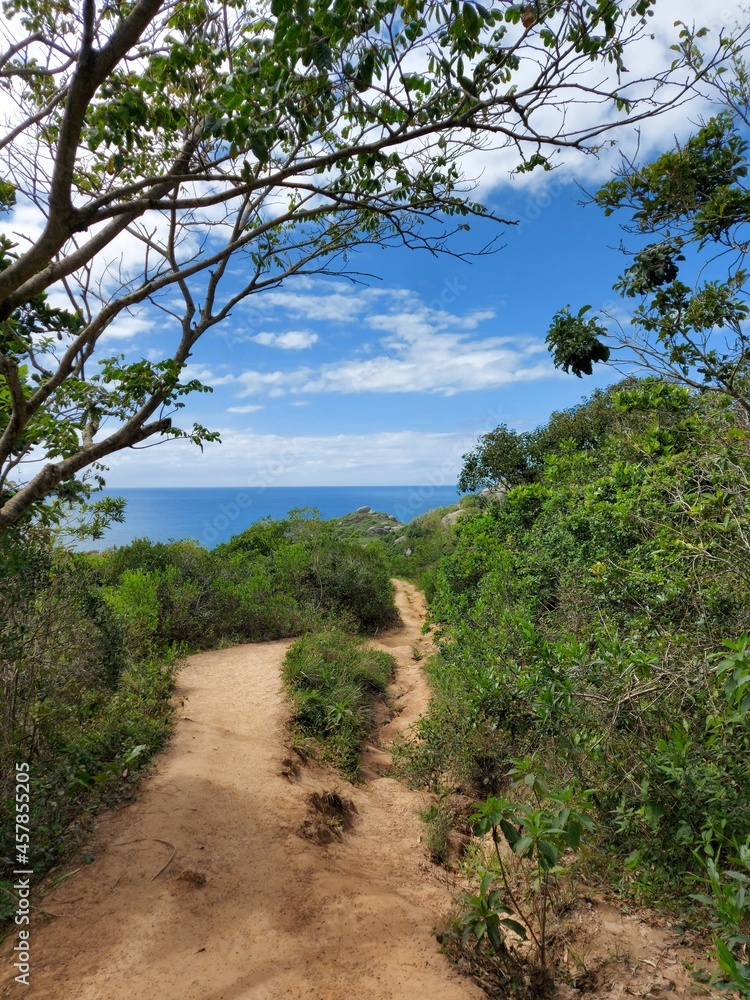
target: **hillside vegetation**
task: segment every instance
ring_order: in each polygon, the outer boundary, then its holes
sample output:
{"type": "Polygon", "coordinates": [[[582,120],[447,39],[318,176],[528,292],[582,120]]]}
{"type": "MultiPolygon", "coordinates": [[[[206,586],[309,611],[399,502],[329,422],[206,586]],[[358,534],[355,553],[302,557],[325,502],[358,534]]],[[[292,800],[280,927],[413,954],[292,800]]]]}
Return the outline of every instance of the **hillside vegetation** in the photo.
{"type": "MultiPolygon", "coordinates": [[[[14,764],[28,763],[33,782],[30,821],[34,834],[28,861],[37,878],[86,833],[92,812],[122,795],[169,734],[174,665],[184,653],[226,644],[296,636],[334,628],[359,635],[371,634],[398,621],[387,564],[381,551],[339,536],[335,526],[308,512],[294,512],[285,519],[259,522],[211,552],[188,540],[163,544],[141,539],[123,547],[92,554],[72,553],[57,545],[44,530],[9,536],[0,567],[0,746],[0,920],[14,912],[16,901],[11,890],[15,835],[14,764]]],[[[344,721],[355,715],[361,732],[366,720],[366,706],[342,707],[344,721]]]]}
{"type": "MultiPolygon", "coordinates": [[[[564,851],[584,845],[587,874],[641,900],[694,909],[697,896],[716,910],[724,972],[736,986],[747,975],[748,907],[743,901],[750,872],[750,560],[748,497],[750,458],[744,415],[732,401],[649,379],[623,383],[567,413],[554,415],[547,427],[519,443],[529,447],[523,471],[502,502],[490,503],[459,519],[457,546],[438,563],[430,606],[440,650],[428,667],[436,696],[413,745],[401,748],[401,766],[415,782],[484,799],[473,816],[476,831],[491,832],[536,869],[536,884],[552,888],[564,851]]],[[[465,461],[469,470],[492,464],[485,438],[465,461]]],[[[488,883],[472,905],[490,912],[488,883]]]]}
{"type": "MultiPolygon", "coordinates": [[[[356,778],[360,749],[372,728],[371,699],[383,691],[392,671],[391,658],[368,650],[359,640],[397,622],[390,576],[401,575],[424,586],[438,652],[426,665],[435,696],[410,741],[396,747],[397,766],[410,781],[438,793],[426,815],[426,842],[436,860],[451,860],[451,823],[488,837],[489,853],[475,842],[459,864],[476,888],[459,901],[457,922],[443,939],[449,953],[489,962],[504,989],[519,984],[519,967],[539,967],[548,986],[558,961],[548,929],[575,875],[714,927],[722,981],[746,991],[750,863],[750,526],[747,509],[750,457],[745,417],[733,401],[650,379],[625,381],[524,435],[502,428],[483,437],[465,460],[461,485],[490,491],[401,524],[373,511],[324,522],[309,510],[258,523],[211,552],[190,541],[156,544],[142,539],[121,548],[86,555],[66,552],[41,529],[13,539],[3,554],[2,627],[2,771],[7,776],[16,760],[28,761],[35,776],[33,867],[41,873],[85,831],[91,812],[122,795],[169,733],[173,665],[184,652],[232,643],[297,636],[283,667],[299,740],[312,740],[347,776],[356,778]],[[520,960],[511,936],[529,939],[520,960]]],[[[13,818],[9,786],[3,789],[0,833],[10,844],[13,818]]]]}

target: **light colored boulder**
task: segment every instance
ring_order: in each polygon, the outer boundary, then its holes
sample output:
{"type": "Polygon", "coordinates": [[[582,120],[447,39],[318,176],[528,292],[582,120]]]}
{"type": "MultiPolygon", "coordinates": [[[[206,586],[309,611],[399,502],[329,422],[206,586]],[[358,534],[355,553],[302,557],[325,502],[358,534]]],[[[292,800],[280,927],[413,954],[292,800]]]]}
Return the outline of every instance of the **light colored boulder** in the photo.
{"type": "Polygon", "coordinates": [[[455,525],[455,524],[467,511],[459,509],[448,513],[441,518],[441,523],[446,527],[455,525]]]}
{"type": "Polygon", "coordinates": [[[485,488],[479,492],[478,496],[485,500],[492,500],[501,501],[505,496],[508,490],[503,486],[499,486],[494,489],[485,488]]]}
{"type": "Polygon", "coordinates": [[[366,505],[364,506],[360,506],[362,507],[356,509],[355,513],[360,514],[368,513],[371,512],[371,507],[366,505]]]}

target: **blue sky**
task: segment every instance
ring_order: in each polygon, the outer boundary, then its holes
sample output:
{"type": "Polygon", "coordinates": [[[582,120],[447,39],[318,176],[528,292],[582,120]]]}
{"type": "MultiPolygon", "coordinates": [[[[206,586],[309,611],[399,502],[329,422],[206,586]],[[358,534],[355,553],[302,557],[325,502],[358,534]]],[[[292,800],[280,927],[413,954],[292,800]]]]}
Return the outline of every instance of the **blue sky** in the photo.
{"type": "MultiPolygon", "coordinates": [[[[195,351],[191,372],[215,387],[212,394],[191,397],[182,416],[221,430],[222,444],[207,445],[202,455],[193,445],[173,443],[112,458],[108,483],[115,487],[151,485],[387,485],[455,482],[462,456],[480,434],[503,422],[521,431],[543,424],[553,410],[575,405],[587,394],[620,376],[604,368],[584,381],[555,370],[543,342],[554,312],[565,305],[602,307],[616,298],[610,288],[623,266],[619,226],[594,206],[581,206],[582,190],[574,183],[548,183],[535,190],[506,185],[491,198],[500,211],[521,221],[500,231],[491,223],[473,224],[470,234],[462,234],[460,249],[481,246],[500,232],[502,249],[468,262],[411,251],[366,249],[354,257],[352,267],[379,275],[363,286],[341,278],[291,279],[281,290],[263,293],[237,308],[225,325],[209,333],[195,351]]],[[[152,331],[145,339],[153,357],[159,356],[159,335],[152,331]]]]}
{"type": "MultiPolygon", "coordinates": [[[[477,197],[502,216],[520,223],[500,229],[488,222],[476,223],[454,243],[456,251],[476,250],[497,235],[502,249],[469,262],[398,249],[367,248],[351,257],[351,269],[378,275],[359,285],[342,278],[292,278],[281,289],[260,293],[238,306],[223,326],[208,333],[194,351],[190,373],[215,388],[212,394],[190,396],[179,418],[188,427],[194,420],[221,432],[222,444],[207,445],[203,453],[186,442],[174,442],[112,456],[107,481],[110,486],[394,485],[455,483],[463,456],[481,434],[502,423],[527,431],[546,421],[552,411],[576,405],[586,395],[620,377],[616,371],[600,367],[593,377],[581,380],[554,369],[543,342],[553,314],[565,305],[604,308],[617,300],[612,287],[626,260],[616,249],[621,237],[617,216],[607,219],[595,205],[582,206],[582,186],[593,192],[609,176],[618,154],[610,149],[600,158],[568,157],[555,172],[510,178],[505,154],[488,154],[468,166],[478,179],[477,197]]],[[[708,105],[695,104],[645,124],[640,137],[631,129],[617,137],[622,149],[648,157],[690,133],[708,105]]],[[[107,347],[154,360],[164,356],[169,340],[169,324],[144,313],[119,322],[107,347]]],[[[675,20],[708,17],[698,0],[659,0],[655,20],[662,59],[668,59],[667,37],[675,20]]],[[[719,28],[730,23],[740,8],[734,0],[709,13],[719,28]]],[[[635,60],[653,59],[644,48],[635,60]]]]}

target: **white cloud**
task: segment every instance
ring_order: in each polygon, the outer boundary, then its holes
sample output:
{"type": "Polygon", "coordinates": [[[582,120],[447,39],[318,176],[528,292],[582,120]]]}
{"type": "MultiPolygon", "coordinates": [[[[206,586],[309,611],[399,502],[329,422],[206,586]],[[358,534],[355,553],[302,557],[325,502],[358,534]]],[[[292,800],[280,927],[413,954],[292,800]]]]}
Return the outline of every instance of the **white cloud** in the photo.
{"type": "MultiPolygon", "coordinates": [[[[549,377],[556,374],[542,341],[525,336],[475,336],[476,330],[495,318],[492,310],[473,310],[464,314],[452,313],[440,306],[440,300],[429,306],[415,293],[402,289],[390,291],[365,289],[353,295],[350,303],[359,315],[359,328],[365,327],[381,335],[378,341],[356,349],[354,355],[316,367],[305,365],[285,370],[263,371],[250,369],[233,376],[241,397],[266,393],[273,397],[289,394],[351,393],[372,392],[386,393],[425,392],[449,396],[459,392],[495,388],[511,383],[549,377]]],[[[283,307],[291,312],[314,310],[321,297],[313,289],[309,295],[295,293],[284,299],[283,307]]]]}
{"type": "Polygon", "coordinates": [[[214,387],[234,383],[234,376],[230,374],[219,375],[212,367],[193,363],[189,363],[183,368],[181,377],[183,381],[195,379],[207,385],[214,387]]]}
{"type": "MultiPolygon", "coordinates": [[[[290,317],[312,319],[347,324],[358,319],[366,305],[366,300],[355,286],[337,282],[329,285],[325,292],[307,293],[300,286],[299,282],[295,277],[295,291],[277,290],[265,291],[260,295],[252,296],[246,300],[243,306],[254,311],[273,312],[282,308],[290,317]]],[[[317,282],[314,287],[319,287],[317,282]]]]}
{"type": "Polygon", "coordinates": [[[264,346],[277,347],[286,350],[299,350],[309,348],[319,340],[318,335],[307,331],[290,331],[280,334],[275,334],[271,332],[262,332],[251,338],[256,342],[264,346]]]}
{"type": "Polygon", "coordinates": [[[461,464],[462,455],[476,443],[476,433],[435,433],[406,430],[375,433],[296,436],[287,436],[221,429],[222,444],[207,444],[201,454],[188,442],[176,441],[145,450],[119,453],[108,460],[111,470],[107,478],[108,486],[233,486],[258,489],[268,486],[307,485],[396,485],[416,483],[438,486],[455,483],[461,464]]]}
{"type": "Polygon", "coordinates": [[[148,334],[153,331],[155,324],[154,320],[141,315],[131,315],[123,314],[111,324],[101,336],[100,343],[128,340],[148,334]]]}
{"type": "Polygon", "coordinates": [[[254,404],[229,407],[226,412],[238,414],[245,414],[259,411],[263,409],[263,405],[254,404]]]}

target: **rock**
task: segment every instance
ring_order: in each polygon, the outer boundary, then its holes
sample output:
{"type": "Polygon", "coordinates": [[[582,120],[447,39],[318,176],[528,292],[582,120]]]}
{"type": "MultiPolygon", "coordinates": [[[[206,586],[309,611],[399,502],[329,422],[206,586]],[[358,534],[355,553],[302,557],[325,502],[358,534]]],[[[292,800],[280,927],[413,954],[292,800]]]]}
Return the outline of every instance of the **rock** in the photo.
{"type": "Polygon", "coordinates": [[[478,496],[486,501],[487,500],[494,500],[501,501],[505,496],[508,490],[503,486],[499,486],[494,489],[485,488],[479,492],[478,496]]]}
{"type": "Polygon", "coordinates": [[[366,505],[360,507],[356,509],[355,513],[360,514],[368,513],[371,512],[371,507],[366,505]]]}
{"type": "Polygon", "coordinates": [[[441,523],[445,526],[451,526],[455,524],[459,518],[467,512],[461,509],[448,513],[441,518],[441,523]]]}
{"type": "Polygon", "coordinates": [[[368,529],[370,533],[377,535],[384,535],[389,534],[391,530],[390,527],[382,526],[373,526],[368,529]]]}
{"type": "Polygon", "coordinates": [[[407,541],[407,536],[401,536],[397,538],[396,537],[394,544],[400,544],[407,541]]]}
{"type": "Polygon", "coordinates": [[[410,548],[409,548],[405,550],[405,554],[406,556],[410,556],[413,552],[414,551],[410,548]]]}

